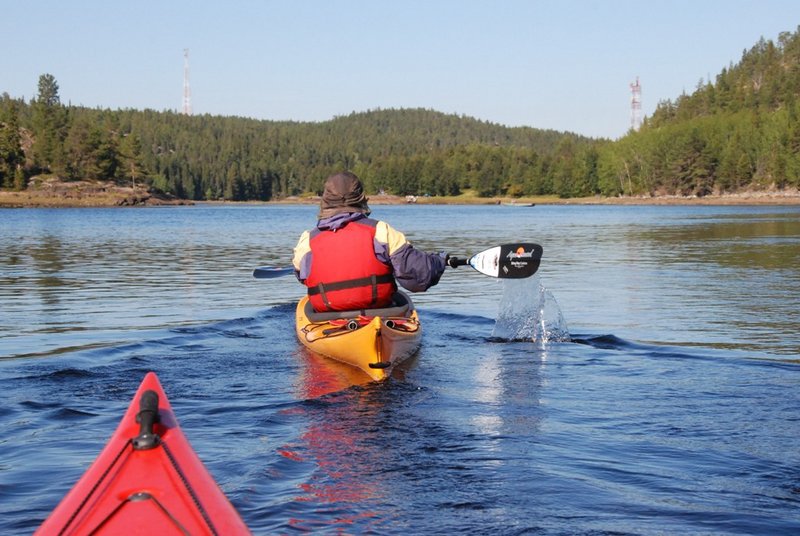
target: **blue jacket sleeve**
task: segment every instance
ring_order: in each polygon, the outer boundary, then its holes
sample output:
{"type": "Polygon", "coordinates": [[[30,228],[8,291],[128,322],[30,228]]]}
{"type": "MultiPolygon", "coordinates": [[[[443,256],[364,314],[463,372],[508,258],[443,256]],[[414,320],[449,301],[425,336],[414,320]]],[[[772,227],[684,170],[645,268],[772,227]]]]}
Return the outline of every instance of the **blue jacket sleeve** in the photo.
{"type": "Polygon", "coordinates": [[[421,292],[437,284],[446,267],[444,253],[427,253],[416,249],[407,243],[390,256],[395,278],[399,285],[412,292],[421,292]]]}

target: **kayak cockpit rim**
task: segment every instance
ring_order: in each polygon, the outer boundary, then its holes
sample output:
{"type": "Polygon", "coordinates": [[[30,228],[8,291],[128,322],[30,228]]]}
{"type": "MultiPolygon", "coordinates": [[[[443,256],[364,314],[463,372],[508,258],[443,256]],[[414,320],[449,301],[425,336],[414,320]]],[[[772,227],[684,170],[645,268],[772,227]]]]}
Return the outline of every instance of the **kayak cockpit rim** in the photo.
{"type": "Polygon", "coordinates": [[[304,313],[310,322],[324,322],[332,320],[353,318],[358,317],[379,317],[383,318],[402,317],[407,316],[409,310],[413,310],[413,304],[410,297],[405,293],[398,291],[393,294],[392,299],[393,306],[384,308],[364,309],[345,311],[336,311],[316,312],[308,300],[305,305],[304,313]]]}

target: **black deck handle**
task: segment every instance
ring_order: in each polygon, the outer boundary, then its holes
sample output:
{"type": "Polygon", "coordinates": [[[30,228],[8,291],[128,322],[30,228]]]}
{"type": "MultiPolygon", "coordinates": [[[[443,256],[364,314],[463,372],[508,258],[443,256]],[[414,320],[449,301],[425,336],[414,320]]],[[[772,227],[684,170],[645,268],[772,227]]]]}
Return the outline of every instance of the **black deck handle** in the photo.
{"type": "Polygon", "coordinates": [[[154,448],[159,444],[159,437],[154,431],[154,425],[159,422],[158,405],[158,394],[152,390],[147,390],[142,395],[140,399],[140,409],[136,416],[136,420],[140,425],[139,435],[132,440],[134,450],[146,450],[154,448]]]}

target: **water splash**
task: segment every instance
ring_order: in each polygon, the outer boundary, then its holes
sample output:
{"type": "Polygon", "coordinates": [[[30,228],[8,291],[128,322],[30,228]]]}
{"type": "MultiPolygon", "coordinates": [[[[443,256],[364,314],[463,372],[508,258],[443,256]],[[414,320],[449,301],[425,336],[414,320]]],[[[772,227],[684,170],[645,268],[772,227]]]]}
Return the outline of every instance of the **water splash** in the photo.
{"type": "Polygon", "coordinates": [[[562,342],[570,342],[569,330],[557,302],[551,292],[546,289],[538,275],[530,278],[503,280],[503,294],[492,336],[497,339],[519,341],[533,341],[543,346],[551,341],[562,342]]]}

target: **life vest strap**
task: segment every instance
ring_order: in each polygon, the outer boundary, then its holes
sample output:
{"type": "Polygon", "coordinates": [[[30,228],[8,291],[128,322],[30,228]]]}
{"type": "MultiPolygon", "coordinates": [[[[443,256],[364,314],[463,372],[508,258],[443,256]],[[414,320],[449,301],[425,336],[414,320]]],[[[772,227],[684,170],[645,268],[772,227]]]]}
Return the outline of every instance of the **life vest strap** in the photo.
{"type": "Polygon", "coordinates": [[[382,284],[391,283],[395,280],[393,274],[376,275],[331,283],[321,283],[313,287],[308,287],[308,295],[311,296],[319,294],[323,295],[327,292],[367,286],[373,287],[373,298],[377,300],[377,285],[382,284]]]}

